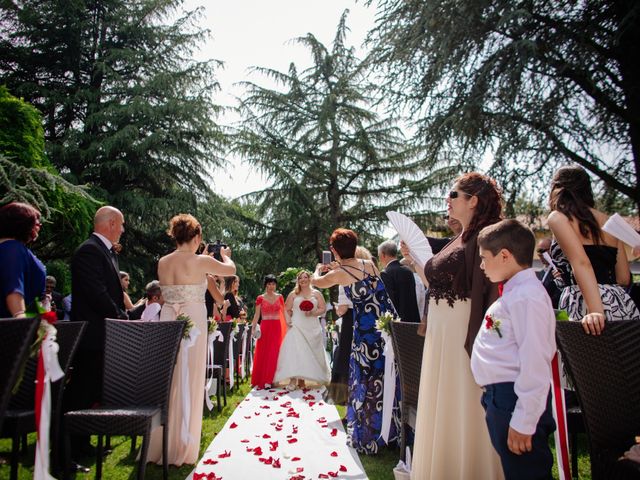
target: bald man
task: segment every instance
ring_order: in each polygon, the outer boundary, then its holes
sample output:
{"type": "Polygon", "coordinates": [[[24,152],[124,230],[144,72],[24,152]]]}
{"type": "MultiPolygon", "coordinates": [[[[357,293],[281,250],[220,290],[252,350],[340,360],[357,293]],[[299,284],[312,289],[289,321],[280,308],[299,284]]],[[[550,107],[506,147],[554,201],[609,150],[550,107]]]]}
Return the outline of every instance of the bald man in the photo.
{"type": "MultiPolygon", "coordinates": [[[[106,205],[97,210],[94,219],[94,230],[88,239],[77,248],[71,260],[72,286],[72,301],[71,321],[84,321],[88,323],[74,359],[74,368],[70,383],[65,392],[65,400],[66,410],[87,409],[101,401],[105,335],[104,318],[127,318],[124,303],[123,289],[120,282],[118,261],[112,248],[114,244],[118,243],[124,230],[124,216],[118,209],[106,205]]],[[[76,458],[89,450],[87,440],[72,442],[72,455],[76,458]]]]}

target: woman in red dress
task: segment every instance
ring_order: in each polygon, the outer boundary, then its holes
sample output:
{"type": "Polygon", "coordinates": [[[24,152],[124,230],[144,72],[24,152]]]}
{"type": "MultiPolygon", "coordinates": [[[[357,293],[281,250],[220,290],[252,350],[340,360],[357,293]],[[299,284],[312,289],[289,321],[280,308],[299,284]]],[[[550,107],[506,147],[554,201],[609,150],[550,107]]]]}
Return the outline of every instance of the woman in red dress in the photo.
{"type": "Polygon", "coordinates": [[[261,318],[258,337],[255,348],[251,381],[252,386],[260,388],[270,388],[275,374],[281,343],[287,331],[284,314],[284,300],[281,294],[276,292],[277,281],[274,275],[267,275],[264,280],[265,293],[257,297],[255,313],[252,323],[252,334],[255,338],[258,325],[258,319],[261,318]]]}

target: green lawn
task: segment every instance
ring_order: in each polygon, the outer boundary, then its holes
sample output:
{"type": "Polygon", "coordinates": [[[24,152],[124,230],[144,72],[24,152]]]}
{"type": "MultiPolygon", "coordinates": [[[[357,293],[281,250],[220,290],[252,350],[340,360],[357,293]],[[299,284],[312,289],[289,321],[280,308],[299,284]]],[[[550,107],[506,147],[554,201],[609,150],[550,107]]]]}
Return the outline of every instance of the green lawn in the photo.
{"type": "MultiPolygon", "coordinates": [[[[130,444],[130,437],[112,437],[112,444],[113,452],[106,457],[103,468],[103,478],[111,480],[127,480],[135,478],[137,467],[134,456],[129,456],[130,444]]],[[[201,454],[220,430],[237,405],[250,390],[249,382],[244,382],[228,399],[228,405],[219,414],[215,408],[212,412],[205,411],[201,444],[201,454]]],[[[385,449],[376,456],[360,456],[361,460],[369,479],[374,480],[390,480],[394,477],[392,471],[398,461],[398,450],[394,448],[385,449]]],[[[22,457],[18,479],[23,480],[31,480],[33,473],[33,465],[35,441],[35,434],[30,434],[29,439],[29,447],[28,454],[22,457]]],[[[581,479],[590,479],[590,468],[585,437],[581,435],[579,445],[580,449],[579,472],[581,479]]],[[[192,466],[184,466],[180,468],[170,467],[169,474],[169,480],[183,480],[192,470],[192,466]]],[[[162,479],[162,468],[150,463],[147,467],[146,479],[162,479]]],[[[76,479],[93,479],[95,474],[95,460],[91,458],[82,459],[83,464],[92,468],[91,474],[77,474],[76,479]]],[[[12,443],[7,439],[0,439],[0,454],[7,462],[12,443]]],[[[0,466],[0,480],[9,478],[9,466],[4,460],[0,466]]],[[[344,407],[338,407],[340,414],[344,417],[344,407]]],[[[557,472],[554,467],[554,477],[557,478],[557,472]]],[[[137,439],[140,446],[141,439],[137,439]]],[[[94,446],[96,440],[94,436],[94,446]]]]}

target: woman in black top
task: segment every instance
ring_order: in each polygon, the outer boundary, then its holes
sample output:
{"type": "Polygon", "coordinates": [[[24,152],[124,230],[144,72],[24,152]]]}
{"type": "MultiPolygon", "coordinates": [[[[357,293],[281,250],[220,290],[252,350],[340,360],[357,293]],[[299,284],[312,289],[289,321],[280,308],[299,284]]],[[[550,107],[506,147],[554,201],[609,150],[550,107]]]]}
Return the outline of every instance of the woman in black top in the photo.
{"type": "Polygon", "coordinates": [[[238,292],[240,284],[240,280],[237,275],[225,277],[225,300],[229,300],[229,305],[227,309],[226,316],[227,320],[235,319],[239,318],[241,313],[244,309],[244,303],[238,295],[238,292]]]}

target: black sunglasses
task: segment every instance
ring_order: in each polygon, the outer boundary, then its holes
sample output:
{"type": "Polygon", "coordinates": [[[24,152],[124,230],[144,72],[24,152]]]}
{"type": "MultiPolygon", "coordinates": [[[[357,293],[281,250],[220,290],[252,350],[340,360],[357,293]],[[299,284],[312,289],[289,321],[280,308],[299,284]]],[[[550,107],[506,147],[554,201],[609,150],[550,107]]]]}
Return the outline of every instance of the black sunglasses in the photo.
{"type": "Polygon", "coordinates": [[[453,190],[449,192],[448,197],[448,198],[453,199],[458,198],[460,194],[462,194],[470,197],[474,195],[472,195],[465,192],[461,192],[454,190],[453,190]]]}

